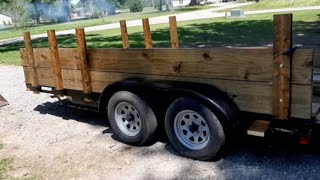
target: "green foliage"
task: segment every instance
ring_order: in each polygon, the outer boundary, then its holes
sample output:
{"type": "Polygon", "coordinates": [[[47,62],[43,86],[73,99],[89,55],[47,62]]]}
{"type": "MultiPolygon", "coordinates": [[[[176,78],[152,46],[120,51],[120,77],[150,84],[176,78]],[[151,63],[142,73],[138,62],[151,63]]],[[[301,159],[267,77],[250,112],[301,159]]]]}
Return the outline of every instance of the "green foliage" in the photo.
{"type": "Polygon", "coordinates": [[[139,12],[143,11],[143,4],[141,0],[128,0],[128,5],[131,13],[132,12],[139,12]]]}
{"type": "Polygon", "coordinates": [[[7,175],[6,177],[6,173],[10,167],[11,163],[12,165],[13,159],[11,158],[4,158],[6,159],[1,159],[0,162],[0,179],[6,179],[7,175]]]}
{"type": "Polygon", "coordinates": [[[12,18],[16,28],[23,28],[33,23],[35,24],[39,24],[43,22],[52,21],[59,20],[57,21],[65,22],[70,20],[70,0],[4,0],[0,1],[0,12],[6,14],[12,18]]]}
{"type": "Polygon", "coordinates": [[[104,11],[96,10],[94,8],[94,11],[93,9],[91,13],[90,11],[90,18],[94,19],[101,18],[105,16],[103,12],[104,11]]]}

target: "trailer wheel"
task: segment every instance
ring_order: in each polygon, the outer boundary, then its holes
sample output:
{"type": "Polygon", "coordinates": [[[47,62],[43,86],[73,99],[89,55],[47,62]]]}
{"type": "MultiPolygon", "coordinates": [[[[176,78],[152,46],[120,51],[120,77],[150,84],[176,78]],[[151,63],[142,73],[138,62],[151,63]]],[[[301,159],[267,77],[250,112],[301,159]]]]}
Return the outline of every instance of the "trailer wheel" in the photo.
{"type": "Polygon", "coordinates": [[[219,151],[225,143],[225,134],[222,126],[216,113],[212,111],[207,107],[200,102],[194,99],[181,97],[183,98],[178,98],[171,104],[167,110],[165,118],[165,126],[168,137],[171,143],[181,154],[190,158],[201,160],[207,160],[211,159],[217,155],[219,151]]]}
{"type": "Polygon", "coordinates": [[[115,135],[117,136],[119,140],[125,143],[133,145],[142,145],[148,142],[152,139],[157,127],[157,121],[155,116],[151,108],[140,98],[136,95],[130,92],[126,91],[119,91],[113,95],[109,101],[108,106],[108,116],[110,123],[115,135]]]}

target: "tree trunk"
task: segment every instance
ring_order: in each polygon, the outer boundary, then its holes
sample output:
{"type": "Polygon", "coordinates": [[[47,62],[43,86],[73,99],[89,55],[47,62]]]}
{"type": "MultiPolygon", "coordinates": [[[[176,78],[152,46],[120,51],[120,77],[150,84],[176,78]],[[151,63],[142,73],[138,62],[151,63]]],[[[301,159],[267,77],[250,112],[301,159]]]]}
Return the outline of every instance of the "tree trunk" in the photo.
{"type": "Polygon", "coordinates": [[[41,4],[39,3],[42,3],[38,0],[36,1],[35,1],[32,3],[34,8],[34,21],[36,24],[40,24],[40,18],[41,14],[40,9],[41,4]]]}
{"type": "Polygon", "coordinates": [[[63,11],[62,15],[63,15],[61,18],[62,22],[69,22],[71,21],[70,12],[70,0],[63,0],[62,5],[62,13],[63,11]]]}

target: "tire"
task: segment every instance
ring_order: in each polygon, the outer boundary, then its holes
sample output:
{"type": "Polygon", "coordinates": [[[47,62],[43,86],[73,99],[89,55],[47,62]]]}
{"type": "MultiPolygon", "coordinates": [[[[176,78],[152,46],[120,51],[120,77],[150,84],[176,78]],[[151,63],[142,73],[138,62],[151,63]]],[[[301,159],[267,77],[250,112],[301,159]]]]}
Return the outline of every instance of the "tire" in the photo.
{"type": "Polygon", "coordinates": [[[119,91],[114,94],[109,101],[108,106],[108,117],[112,128],[119,141],[132,145],[143,145],[150,141],[154,136],[155,132],[157,128],[157,121],[155,116],[151,108],[147,105],[148,104],[136,95],[130,92],[126,91],[119,91]]]}
{"type": "Polygon", "coordinates": [[[168,108],[166,113],[165,120],[165,128],[169,139],[174,148],[183,155],[190,158],[200,160],[209,160],[217,156],[222,149],[225,144],[226,139],[224,131],[222,124],[219,119],[223,118],[219,112],[214,112],[206,106],[197,100],[190,98],[181,97],[174,100],[168,108]]]}

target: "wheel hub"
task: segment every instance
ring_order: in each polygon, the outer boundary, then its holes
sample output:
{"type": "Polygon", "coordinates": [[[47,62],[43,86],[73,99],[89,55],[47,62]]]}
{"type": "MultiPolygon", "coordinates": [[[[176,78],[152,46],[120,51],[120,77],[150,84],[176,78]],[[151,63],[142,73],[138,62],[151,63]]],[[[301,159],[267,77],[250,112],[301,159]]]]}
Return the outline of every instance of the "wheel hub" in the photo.
{"type": "Polygon", "coordinates": [[[206,146],[209,141],[210,134],[209,127],[206,121],[201,115],[194,111],[190,110],[181,110],[176,116],[174,122],[174,130],[178,139],[182,144],[190,149],[197,150],[201,149],[206,146]]]}
{"type": "Polygon", "coordinates": [[[115,120],[119,129],[125,134],[129,136],[134,136],[138,134],[141,128],[141,122],[139,114],[135,107],[129,103],[125,102],[122,102],[118,104],[115,109],[115,120]]]}
{"type": "Polygon", "coordinates": [[[126,116],[126,120],[130,122],[135,120],[135,116],[131,113],[130,113],[126,116]]]}
{"type": "Polygon", "coordinates": [[[192,133],[198,132],[199,130],[199,125],[198,125],[195,123],[193,121],[191,125],[189,125],[189,131],[192,133]]]}

